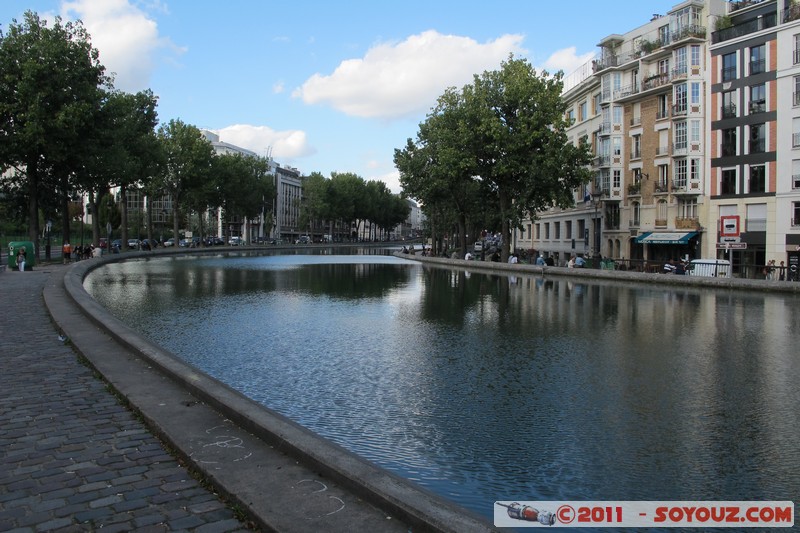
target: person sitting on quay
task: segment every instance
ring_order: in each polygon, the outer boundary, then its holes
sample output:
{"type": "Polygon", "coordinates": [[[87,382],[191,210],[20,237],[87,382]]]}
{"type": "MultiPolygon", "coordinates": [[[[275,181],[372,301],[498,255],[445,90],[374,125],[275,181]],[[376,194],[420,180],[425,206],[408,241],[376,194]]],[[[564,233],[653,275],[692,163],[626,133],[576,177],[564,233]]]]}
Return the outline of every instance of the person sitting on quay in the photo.
{"type": "Polygon", "coordinates": [[[576,263],[575,256],[571,256],[568,262],[567,263],[567,268],[570,269],[574,268],[576,263]]]}
{"type": "Polygon", "coordinates": [[[579,255],[575,257],[575,268],[584,268],[585,266],[585,259],[581,256],[579,255]]]}
{"type": "Polygon", "coordinates": [[[669,261],[663,265],[663,273],[667,274],[671,274],[675,273],[676,267],[673,259],[669,259],[669,261]]]}
{"type": "Polygon", "coordinates": [[[545,264],[545,260],[543,256],[544,255],[540,253],[537,258],[535,262],[536,265],[539,266],[544,266],[545,264]]]}
{"type": "Polygon", "coordinates": [[[512,253],[509,257],[508,262],[510,264],[517,264],[518,262],[518,257],[516,253],[512,253]]]}
{"type": "Polygon", "coordinates": [[[464,259],[468,261],[473,260],[473,255],[471,252],[467,251],[465,255],[464,259]]]}

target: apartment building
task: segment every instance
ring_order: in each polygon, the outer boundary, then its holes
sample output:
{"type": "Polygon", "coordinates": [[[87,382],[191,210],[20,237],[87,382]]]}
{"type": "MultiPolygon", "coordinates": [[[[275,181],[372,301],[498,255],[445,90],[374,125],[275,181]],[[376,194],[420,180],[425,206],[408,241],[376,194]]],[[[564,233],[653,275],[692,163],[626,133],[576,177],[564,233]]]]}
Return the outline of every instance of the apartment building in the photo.
{"type": "Polygon", "coordinates": [[[531,247],[564,263],[569,254],[629,260],[643,267],[645,262],[659,264],[667,259],[685,256],[701,257],[704,241],[710,237],[703,222],[708,211],[707,163],[709,154],[709,118],[708,99],[710,80],[709,25],[726,13],[729,5],[723,0],[689,0],[676,5],[666,15],[655,15],[647,23],[623,34],[611,34],[600,40],[598,58],[565,78],[564,97],[574,122],[568,133],[574,143],[584,137],[593,145],[595,180],[586,190],[575,191],[575,208],[566,211],[552,210],[537,214],[537,220],[532,223],[531,247]]]}
{"type": "Polygon", "coordinates": [[[800,242],[800,102],[797,95],[800,84],[800,7],[788,0],[751,1],[730,2],[723,25],[711,35],[712,75],[711,97],[713,109],[709,228],[717,234],[716,241],[705,250],[709,256],[723,255],[733,261],[736,269],[747,271],[772,260],[797,267],[800,242]]]}

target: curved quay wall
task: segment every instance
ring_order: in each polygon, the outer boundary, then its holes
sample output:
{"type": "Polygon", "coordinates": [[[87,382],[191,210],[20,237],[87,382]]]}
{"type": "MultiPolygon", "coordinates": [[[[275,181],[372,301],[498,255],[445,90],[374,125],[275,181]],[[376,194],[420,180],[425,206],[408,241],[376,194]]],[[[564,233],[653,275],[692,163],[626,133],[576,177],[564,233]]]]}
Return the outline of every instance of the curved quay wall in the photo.
{"type": "MultiPolygon", "coordinates": [[[[496,531],[490,523],[466,510],[369,462],[277,413],[251,400],[235,390],[201,371],[147,339],[111,315],[90,296],[83,287],[84,278],[93,270],[106,264],[128,260],[179,255],[202,255],[243,252],[259,252],[265,249],[244,247],[236,249],[198,250],[166,250],[154,252],[133,252],[77,262],[66,271],[63,282],[66,293],[78,309],[93,323],[114,340],[156,368],[201,401],[212,407],[241,428],[351,491],[359,497],[421,531],[474,532],[496,531]]],[[[214,480],[213,474],[201,463],[192,461],[193,467],[214,480]]],[[[178,449],[185,459],[191,460],[190,454],[178,449]]],[[[219,487],[226,493],[236,498],[226,487],[219,487]]]]}

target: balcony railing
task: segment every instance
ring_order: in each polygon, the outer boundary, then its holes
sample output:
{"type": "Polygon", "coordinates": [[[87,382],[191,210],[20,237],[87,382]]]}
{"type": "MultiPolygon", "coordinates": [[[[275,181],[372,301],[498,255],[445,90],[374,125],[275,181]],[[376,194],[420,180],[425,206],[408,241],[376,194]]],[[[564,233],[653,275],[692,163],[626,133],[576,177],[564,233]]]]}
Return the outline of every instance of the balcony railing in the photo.
{"type": "Polygon", "coordinates": [[[614,98],[617,99],[624,98],[638,93],[639,91],[638,87],[635,83],[630,85],[626,86],[614,91],[614,98]]]}
{"type": "Polygon", "coordinates": [[[721,153],[723,157],[732,156],[736,156],[737,152],[736,145],[731,143],[723,143],[721,147],[721,153]]]}
{"type": "Polygon", "coordinates": [[[656,183],[654,188],[654,192],[657,193],[668,193],[669,191],[669,185],[665,183],[656,183]]]}
{"type": "Polygon", "coordinates": [[[749,114],[763,113],[766,112],[766,103],[763,99],[749,102],[749,114]]]}
{"type": "Polygon", "coordinates": [[[672,74],[672,80],[682,79],[686,78],[688,74],[688,70],[686,66],[685,65],[681,67],[673,69],[672,74]]]}
{"type": "Polygon", "coordinates": [[[599,125],[597,132],[601,135],[607,135],[611,133],[612,127],[611,123],[609,122],[604,122],[599,125]]]}
{"type": "Polygon", "coordinates": [[[792,136],[792,146],[793,148],[800,147],[800,133],[793,133],[792,136]]]}
{"type": "Polygon", "coordinates": [[[597,156],[595,159],[595,164],[600,167],[605,167],[610,166],[611,158],[610,156],[606,155],[600,155],[602,156],[597,156]]]}
{"type": "Polygon", "coordinates": [[[631,159],[640,159],[641,157],[641,149],[637,148],[633,148],[631,151],[630,156],[631,159]]]}
{"type": "Polygon", "coordinates": [[[640,195],[641,193],[641,183],[639,182],[640,183],[636,183],[628,185],[628,194],[631,195],[640,195]]]}
{"type": "Polygon", "coordinates": [[[750,34],[755,32],[774,27],[777,25],[777,13],[772,13],[726,28],[717,31],[712,33],[712,43],[715,44],[750,34]]]}
{"type": "Polygon", "coordinates": [[[670,112],[668,108],[663,108],[665,109],[658,109],[657,112],[656,119],[658,120],[662,119],[667,118],[670,116],[670,112]]]}
{"type": "Polygon", "coordinates": [[[683,142],[677,142],[673,143],[673,155],[685,155],[687,151],[687,144],[684,140],[683,142]]]}
{"type": "Polygon", "coordinates": [[[677,117],[678,116],[683,116],[687,115],[688,111],[688,109],[687,105],[683,104],[672,105],[672,112],[673,116],[677,117]]]}
{"type": "Polygon", "coordinates": [[[800,106],[800,92],[794,92],[793,95],[793,105],[796,106],[800,106]]]}
{"type": "Polygon", "coordinates": [[[686,38],[692,37],[701,38],[705,38],[706,34],[706,28],[702,26],[698,25],[688,25],[675,30],[671,33],[671,37],[672,43],[686,38]]]}
{"type": "Polygon", "coordinates": [[[765,139],[752,139],[749,144],[749,154],[760,153],[765,153],[765,139]]]}
{"type": "MultiPolygon", "coordinates": [[[[793,3],[784,10],[782,20],[784,23],[796,20],[800,17],[800,4],[793,3]]],[[[795,60],[795,64],[796,63],[800,62],[800,61],[795,60]]],[[[794,56],[797,57],[797,55],[794,56]]]]}
{"type": "Polygon", "coordinates": [[[736,66],[732,66],[730,67],[726,67],[722,69],[722,81],[730,81],[736,79],[736,66]]]}
{"type": "Polygon", "coordinates": [[[671,82],[670,74],[666,73],[661,73],[649,76],[643,79],[642,84],[642,91],[647,91],[667,84],[671,82]]]}
{"type": "Polygon", "coordinates": [[[633,126],[637,126],[641,124],[641,116],[633,116],[632,118],[631,116],[630,125],[633,126]]]}
{"type": "Polygon", "coordinates": [[[730,102],[730,104],[722,106],[721,115],[723,119],[732,118],[736,117],[736,104],[730,102]]]}
{"type": "Polygon", "coordinates": [[[673,191],[686,189],[687,185],[687,180],[685,176],[681,177],[678,177],[673,180],[672,189],[673,191]]]}
{"type": "Polygon", "coordinates": [[[749,71],[751,75],[759,74],[765,72],[766,63],[765,59],[756,60],[750,61],[749,66],[749,71]]]}

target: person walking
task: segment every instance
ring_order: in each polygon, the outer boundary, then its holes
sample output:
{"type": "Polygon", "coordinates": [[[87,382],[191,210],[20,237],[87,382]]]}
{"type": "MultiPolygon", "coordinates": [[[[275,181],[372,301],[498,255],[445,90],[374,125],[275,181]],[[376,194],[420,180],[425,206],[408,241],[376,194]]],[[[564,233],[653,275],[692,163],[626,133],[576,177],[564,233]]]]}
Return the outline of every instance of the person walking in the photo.
{"type": "Polygon", "coordinates": [[[62,248],[63,261],[64,265],[70,263],[72,249],[70,243],[67,241],[65,241],[62,248]]]}
{"type": "Polygon", "coordinates": [[[25,272],[26,256],[26,250],[23,246],[18,249],[16,260],[17,267],[20,272],[25,272]]]}

